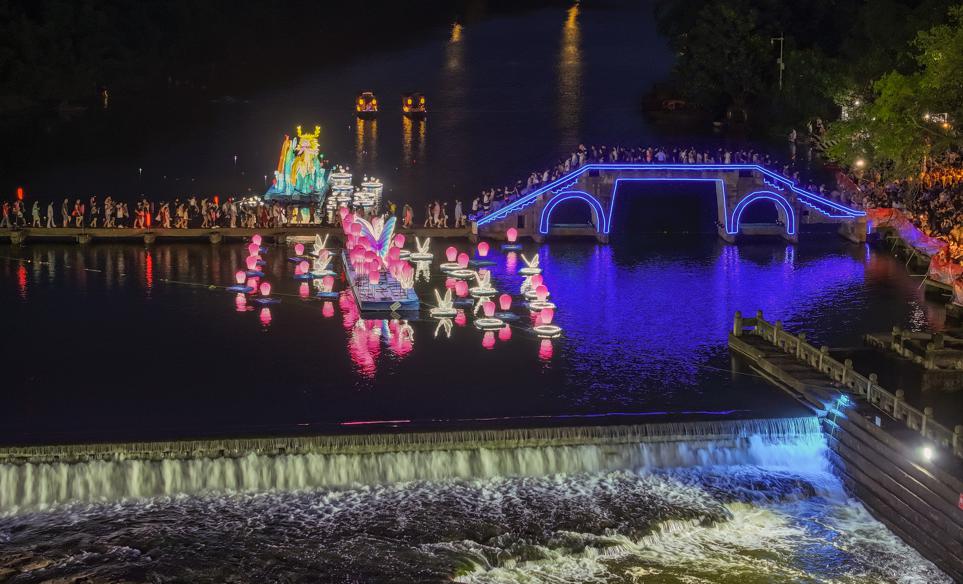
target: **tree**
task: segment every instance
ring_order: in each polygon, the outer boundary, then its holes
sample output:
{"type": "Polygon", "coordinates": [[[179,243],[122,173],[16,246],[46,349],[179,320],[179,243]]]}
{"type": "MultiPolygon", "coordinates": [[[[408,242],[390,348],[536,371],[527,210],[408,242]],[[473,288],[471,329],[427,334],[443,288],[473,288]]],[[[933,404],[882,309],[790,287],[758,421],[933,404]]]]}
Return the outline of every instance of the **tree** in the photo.
{"type": "Polygon", "coordinates": [[[768,35],[761,33],[758,27],[758,13],[745,2],[720,2],[706,5],[699,12],[695,23],[687,35],[677,67],[677,75],[685,81],[684,89],[690,99],[711,110],[730,108],[746,113],[751,102],[767,87],[773,66],[768,35]]]}

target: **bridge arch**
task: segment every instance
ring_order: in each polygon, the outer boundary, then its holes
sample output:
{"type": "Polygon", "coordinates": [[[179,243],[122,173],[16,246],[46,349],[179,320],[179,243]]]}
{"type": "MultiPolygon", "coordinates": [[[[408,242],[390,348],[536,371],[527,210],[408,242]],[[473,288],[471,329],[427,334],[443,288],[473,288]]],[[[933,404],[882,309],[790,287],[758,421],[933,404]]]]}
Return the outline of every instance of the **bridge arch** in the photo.
{"type": "Polygon", "coordinates": [[[796,227],[796,215],[792,204],[781,194],[771,191],[755,191],[741,199],[731,213],[727,228],[727,232],[731,235],[736,235],[739,231],[742,214],[747,207],[754,202],[762,200],[769,200],[775,203],[779,219],[785,224],[787,235],[794,236],[796,227]]]}
{"type": "Polygon", "coordinates": [[[550,217],[555,208],[562,202],[574,199],[587,202],[595,215],[596,231],[599,233],[608,233],[607,217],[602,205],[598,199],[584,191],[566,191],[556,194],[544,207],[541,213],[539,223],[539,233],[546,236],[549,232],[550,226],[550,217]]]}

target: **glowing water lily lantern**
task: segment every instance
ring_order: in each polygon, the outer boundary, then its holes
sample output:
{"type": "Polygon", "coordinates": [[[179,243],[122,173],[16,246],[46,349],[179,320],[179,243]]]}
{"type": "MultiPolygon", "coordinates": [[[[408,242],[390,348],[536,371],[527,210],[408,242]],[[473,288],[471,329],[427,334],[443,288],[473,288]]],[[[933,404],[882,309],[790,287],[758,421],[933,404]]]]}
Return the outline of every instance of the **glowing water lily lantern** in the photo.
{"type": "Polygon", "coordinates": [[[249,253],[250,256],[257,256],[260,250],[260,248],[258,244],[253,242],[249,244],[248,243],[247,249],[249,253]]]}
{"type": "Polygon", "coordinates": [[[487,242],[483,241],[477,245],[477,252],[479,257],[487,257],[490,250],[490,246],[487,242]]]}
{"type": "Polygon", "coordinates": [[[535,289],[535,295],[536,299],[543,302],[547,299],[549,294],[548,289],[544,284],[539,284],[535,289]]]}
{"type": "Polygon", "coordinates": [[[260,247],[262,243],[262,236],[259,234],[254,234],[251,239],[252,243],[257,246],[260,247]]]}
{"type": "Polygon", "coordinates": [[[295,253],[298,257],[299,256],[303,255],[305,250],[305,246],[301,243],[296,243],[294,247],[295,253]]]}
{"type": "Polygon", "coordinates": [[[470,259],[467,253],[461,252],[463,253],[458,254],[457,258],[457,262],[461,269],[465,269],[469,266],[470,259]]]}
{"type": "Polygon", "coordinates": [[[510,310],[512,302],[512,297],[507,294],[503,294],[499,296],[499,306],[502,312],[506,312],[510,310]]]}
{"type": "Polygon", "coordinates": [[[514,227],[510,227],[506,232],[507,241],[512,244],[516,243],[518,235],[518,230],[514,227]]]}
{"type": "Polygon", "coordinates": [[[446,250],[445,254],[448,261],[452,263],[456,262],[456,258],[458,257],[458,253],[457,249],[453,246],[449,246],[446,250]]]}
{"type": "Polygon", "coordinates": [[[256,256],[248,256],[245,261],[247,269],[252,272],[257,271],[257,261],[258,261],[256,256]]]}
{"type": "Polygon", "coordinates": [[[494,302],[489,300],[482,303],[482,309],[485,316],[489,318],[493,318],[495,314],[496,306],[494,302]]]}
{"type": "Polygon", "coordinates": [[[393,242],[395,247],[400,248],[404,246],[406,239],[404,234],[395,234],[393,242]]]}
{"type": "Polygon", "coordinates": [[[506,326],[498,330],[498,336],[499,340],[503,341],[507,341],[511,339],[512,333],[512,329],[510,326],[506,326]]]}
{"type": "Polygon", "coordinates": [[[240,270],[235,273],[235,280],[238,286],[243,285],[245,285],[244,284],[246,280],[246,272],[240,270]]]}
{"type": "Polygon", "coordinates": [[[468,286],[467,282],[463,280],[459,280],[455,285],[455,292],[458,297],[466,297],[468,294],[468,286]]]}

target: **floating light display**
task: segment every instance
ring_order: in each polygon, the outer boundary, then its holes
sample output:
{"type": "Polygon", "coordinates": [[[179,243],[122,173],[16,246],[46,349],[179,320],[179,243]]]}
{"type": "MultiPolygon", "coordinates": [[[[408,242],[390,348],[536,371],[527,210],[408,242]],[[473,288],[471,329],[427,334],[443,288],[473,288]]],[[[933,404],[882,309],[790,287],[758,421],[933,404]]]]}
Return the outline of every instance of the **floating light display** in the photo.
{"type": "Polygon", "coordinates": [[[436,288],[434,292],[436,298],[437,306],[429,310],[429,314],[435,318],[450,318],[456,316],[457,310],[453,307],[452,290],[447,288],[443,297],[436,288]]]}
{"type": "Polygon", "coordinates": [[[235,273],[235,280],[238,285],[242,285],[245,283],[246,277],[246,273],[240,270],[235,273]]]}
{"type": "Polygon", "coordinates": [[[313,243],[312,250],[312,255],[318,258],[325,249],[327,241],[329,236],[327,233],[322,240],[320,234],[316,234],[315,239],[313,243]]]}
{"type": "Polygon", "coordinates": [[[411,260],[424,261],[433,259],[433,254],[429,251],[430,247],[430,238],[426,238],[423,242],[416,236],[415,243],[416,251],[410,254],[411,260]]]}
{"type": "Polygon", "coordinates": [[[547,361],[552,359],[553,355],[553,345],[550,339],[547,338],[543,338],[540,343],[539,350],[538,354],[540,359],[547,361]]]}
{"type": "Polygon", "coordinates": [[[322,314],[325,318],[329,318],[333,317],[334,313],[334,307],[332,302],[328,301],[323,303],[322,314]]]}
{"type": "Polygon", "coordinates": [[[477,286],[471,288],[470,292],[472,296],[483,297],[493,296],[498,292],[491,285],[491,273],[487,270],[481,270],[476,274],[477,286]]]}
{"type": "Polygon", "coordinates": [[[503,294],[499,296],[499,306],[502,311],[506,311],[510,310],[512,302],[512,297],[507,294],[503,294]]]}
{"type": "Polygon", "coordinates": [[[310,288],[307,282],[302,282],[299,287],[299,297],[303,299],[307,299],[310,293],[310,288]]]}
{"type": "Polygon", "coordinates": [[[558,337],[561,333],[563,329],[551,323],[554,318],[554,308],[543,308],[537,313],[536,320],[533,330],[537,336],[544,338],[553,338],[558,337]]]}
{"type": "Polygon", "coordinates": [[[524,254],[521,254],[522,259],[526,266],[520,269],[519,273],[523,275],[531,275],[540,274],[542,271],[539,265],[539,257],[537,254],[532,257],[532,259],[528,259],[524,254]]]}
{"type": "Polygon", "coordinates": [[[339,294],[333,291],[334,279],[333,275],[324,275],[320,280],[320,291],[315,295],[321,298],[336,298],[339,294]]]}
{"type": "Polygon", "coordinates": [[[244,284],[246,284],[247,272],[240,270],[235,273],[235,280],[236,284],[231,286],[227,287],[227,291],[243,294],[251,292],[254,288],[244,284]]]}
{"type": "Polygon", "coordinates": [[[300,256],[304,255],[305,247],[301,242],[295,244],[294,249],[296,256],[300,256]]]}
{"type": "Polygon", "coordinates": [[[455,286],[455,292],[458,297],[466,297],[468,294],[468,286],[467,282],[463,280],[459,280],[455,286]]]}
{"type": "Polygon", "coordinates": [[[448,262],[456,262],[457,257],[458,253],[457,249],[453,246],[449,246],[446,250],[445,254],[448,262]]]}
{"type": "Polygon", "coordinates": [[[272,287],[269,282],[263,282],[259,287],[259,291],[261,295],[265,297],[269,297],[271,293],[272,287]]]}
{"type": "Polygon", "coordinates": [[[510,227],[506,232],[506,236],[508,243],[502,245],[501,248],[507,251],[516,251],[522,249],[522,246],[516,243],[518,235],[518,230],[514,227],[510,227]]]}
{"type": "Polygon", "coordinates": [[[264,275],[258,268],[258,261],[259,261],[257,256],[248,256],[245,261],[247,269],[247,276],[260,277],[264,275]]]}
{"type": "Polygon", "coordinates": [[[547,287],[543,284],[534,287],[527,290],[524,294],[527,300],[535,300],[543,302],[548,298],[550,294],[547,287]]]}
{"type": "Polygon", "coordinates": [[[259,254],[260,248],[259,244],[253,242],[247,245],[247,249],[250,256],[256,256],[259,254]]]}
{"type": "Polygon", "coordinates": [[[265,281],[261,283],[258,289],[261,296],[254,301],[260,304],[271,304],[280,303],[279,299],[271,297],[272,287],[270,283],[265,281]]]}
{"type": "Polygon", "coordinates": [[[531,300],[533,301],[528,302],[528,307],[530,311],[534,312],[538,312],[547,308],[553,309],[553,310],[557,308],[555,304],[549,301],[531,300]]]}
{"type": "Polygon", "coordinates": [[[490,249],[490,246],[487,242],[483,241],[478,243],[477,248],[477,252],[479,257],[487,257],[490,249]]]}
{"type": "Polygon", "coordinates": [[[319,200],[328,188],[326,171],[323,167],[319,144],[320,126],[315,126],[314,132],[306,133],[298,125],[296,137],[285,136],[282,146],[277,168],[274,172],[274,180],[265,195],[265,199],[284,198],[319,200]]]}

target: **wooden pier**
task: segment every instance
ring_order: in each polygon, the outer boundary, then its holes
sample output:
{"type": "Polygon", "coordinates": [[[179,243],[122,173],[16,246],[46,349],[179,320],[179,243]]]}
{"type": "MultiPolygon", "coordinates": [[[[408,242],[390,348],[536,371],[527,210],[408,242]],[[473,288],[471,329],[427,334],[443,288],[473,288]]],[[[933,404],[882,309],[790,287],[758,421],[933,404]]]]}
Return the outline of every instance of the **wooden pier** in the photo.
{"type": "Polygon", "coordinates": [[[950,429],[934,420],[931,408],[919,409],[905,402],[903,391],[892,392],[878,385],[875,373],[865,376],[853,370],[851,359],[839,361],[831,356],[828,347],[815,347],[807,342],[804,334],[795,335],[783,330],[780,322],[768,323],[760,312],[753,318],[744,318],[737,311],[729,338],[729,348],[749,361],[753,368],[819,414],[829,445],[833,467],[847,487],[877,519],[957,581],[963,581],[963,425],[950,429]]]}
{"type": "MultiPolygon", "coordinates": [[[[292,240],[313,240],[316,233],[339,240],[344,236],[341,227],[317,225],[288,225],[283,227],[265,228],[190,228],[186,229],[162,228],[141,229],[119,228],[36,228],[0,229],[0,241],[8,240],[15,245],[22,245],[31,242],[75,242],[81,244],[96,242],[140,242],[149,245],[159,242],[180,242],[207,241],[215,245],[227,239],[246,240],[256,233],[275,243],[285,243],[292,240]]],[[[397,229],[396,232],[404,234],[408,237],[457,238],[472,238],[471,228],[427,228],[397,229]]]]}

